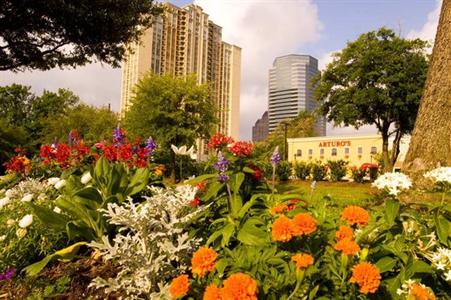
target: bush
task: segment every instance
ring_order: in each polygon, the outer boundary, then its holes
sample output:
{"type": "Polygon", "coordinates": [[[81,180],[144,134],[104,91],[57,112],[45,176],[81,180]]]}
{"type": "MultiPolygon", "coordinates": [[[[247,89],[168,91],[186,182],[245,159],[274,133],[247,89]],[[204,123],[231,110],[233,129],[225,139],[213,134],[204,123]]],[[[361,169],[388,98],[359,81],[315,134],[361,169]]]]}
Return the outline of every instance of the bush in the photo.
{"type": "Polygon", "coordinates": [[[276,168],[276,172],[277,178],[281,181],[287,181],[291,175],[291,166],[289,162],[285,161],[281,161],[277,166],[276,168]]]}
{"type": "Polygon", "coordinates": [[[311,168],[310,164],[309,164],[305,162],[296,162],[294,165],[294,171],[297,178],[301,180],[305,180],[309,175],[310,177],[310,172],[311,168]]]}
{"type": "Polygon", "coordinates": [[[327,173],[326,166],[325,166],[320,162],[316,162],[311,165],[311,175],[313,180],[316,181],[321,181],[325,178],[327,173]]]}
{"type": "Polygon", "coordinates": [[[330,170],[330,177],[332,181],[340,181],[345,175],[346,177],[346,172],[347,168],[346,167],[348,163],[349,162],[347,162],[343,160],[339,160],[333,161],[329,160],[328,162],[328,166],[330,170]]]}
{"type": "Polygon", "coordinates": [[[356,168],[355,166],[351,168],[352,177],[354,181],[355,182],[359,183],[363,183],[364,182],[364,178],[366,174],[366,171],[359,168],[356,168]]]}

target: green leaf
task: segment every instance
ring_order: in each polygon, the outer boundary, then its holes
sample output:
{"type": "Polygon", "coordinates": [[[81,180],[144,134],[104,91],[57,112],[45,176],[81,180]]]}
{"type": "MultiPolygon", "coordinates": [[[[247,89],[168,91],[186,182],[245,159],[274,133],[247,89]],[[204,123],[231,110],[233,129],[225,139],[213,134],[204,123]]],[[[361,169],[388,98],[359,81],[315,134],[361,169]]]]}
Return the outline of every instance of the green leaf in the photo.
{"type": "Polygon", "coordinates": [[[146,186],[149,180],[150,174],[150,170],[146,168],[140,168],[142,169],[137,169],[134,175],[130,178],[130,182],[128,185],[126,192],[126,196],[130,196],[138,193],[142,191],[146,186]]]}
{"type": "Polygon", "coordinates": [[[110,175],[110,166],[106,158],[105,157],[101,157],[97,162],[95,166],[93,175],[96,179],[96,181],[98,181],[102,183],[104,183],[106,182],[106,178],[110,175]]]}
{"type": "Polygon", "coordinates": [[[257,246],[265,246],[268,242],[268,235],[265,229],[265,223],[259,219],[255,218],[249,218],[245,223],[240,229],[236,238],[241,242],[246,245],[257,246]]]}
{"type": "Polygon", "coordinates": [[[195,185],[202,182],[207,180],[210,179],[217,177],[217,174],[204,174],[206,175],[202,175],[188,181],[187,184],[195,185]]]}
{"type": "Polygon", "coordinates": [[[100,206],[103,202],[103,199],[101,195],[97,189],[93,187],[86,187],[79,190],[73,195],[79,197],[88,199],[93,201],[99,204],[100,206]]]}
{"type": "Polygon", "coordinates": [[[391,271],[396,264],[397,260],[391,257],[387,256],[385,256],[377,261],[375,265],[379,268],[380,272],[383,273],[389,271],[391,271]]]}
{"type": "Polygon", "coordinates": [[[245,174],[241,172],[240,172],[231,176],[230,185],[233,193],[235,194],[239,194],[239,191],[242,184],[245,178],[245,174]]]}
{"type": "Polygon", "coordinates": [[[310,300],[314,300],[316,295],[318,291],[320,286],[318,285],[317,285],[309,292],[309,296],[308,299],[310,300]]]}
{"type": "Polygon", "coordinates": [[[388,225],[391,227],[395,224],[395,220],[397,217],[399,213],[400,206],[399,201],[396,201],[392,199],[385,201],[385,209],[384,213],[385,219],[388,225]]]}
{"type": "Polygon", "coordinates": [[[217,196],[218,192],[224,187],[224,184],[219,182],[213,182],[208,188],[203,198],[204,201],[207,201],[213,197],[217,196]]]}
{"type": "Polygon", "coordinates": [[[70,219],[65,216],[57,213],[49,209],[39,206],[32,204],[30,204],[34,214],[47,226],[55,228],[55,229],[60,231],[65,230],[66,226],[66,224],[69,220],[70,219]]]}
{"type": "Polygon", "coordinates": [[[244,167],[243,170],[243,172],[252,174],[256,172],[252,169],[248,167],[244,167]]]}
{"type": "Polygon", "coordinates": [[[26,271],[27,276],[36,276],[51,260],[56,259],[71,259],[76,253],[80,247],[87,244],[86,242],[79,242],[63,249],[57,251],[53,254],[47,256],[43,259],[40,261],[28,266],[24,268],[25,273],[26,271]]]}
{"type": "Polygon", "coordinates": [[[235,231],[235,225],[231,223],[228,223],[222,230],[221,229],[223,238],[222,237],[221,245],[222,247],[226,247],[228,243],[229,243],[232,236],[235,231]]]}
{"type": "Polygon", "coordinates": [[[407,267],[406,273],[412,276],[416,274],[417,273],[434,273],[434,271],[430,264],[426,263],[426,262],[418,260],[414,260],[412,264],[407,267]]]}
{"type": "Polygon", "coordinates": [[[434,218],[435,223],[436,227],[436,232],[439,239],[442,243],[448,246],[449,246],[449,242],[448,240],[450,236],[451,231],[450,228],[450,223],[444,216],[440,215],[437,213],[434,218]]]}

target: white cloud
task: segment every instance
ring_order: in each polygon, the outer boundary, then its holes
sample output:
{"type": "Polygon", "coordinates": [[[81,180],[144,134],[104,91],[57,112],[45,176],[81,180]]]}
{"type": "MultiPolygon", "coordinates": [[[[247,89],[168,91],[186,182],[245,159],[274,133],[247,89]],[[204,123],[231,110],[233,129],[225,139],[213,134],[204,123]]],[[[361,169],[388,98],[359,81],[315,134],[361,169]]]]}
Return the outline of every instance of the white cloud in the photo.
{"type": "Polygon", "coordinates": [[[267,108],[268,72],[275,57],[292,53],[296,53],[296,49],[307,43],[318,41],[322,27],[319,19],[317,6],[310,0],[286,0],[280,1],[268,0],[264,1],[240,0],[195,0],[195,3],[201,6],[214,22],[223,27],[223,40],[237,45],[242,48],[242,65],[240,134],[243,139],[250,139],[252,126],[267,108]]]}
{"type": "Polygon", "coordinates": [[[419,38],[428,41],[432,45],[434,42],[439,19],[442,0],[436,0],[436,5],[435,9],[428,14],[427,22],[426,22],[420,30],[412,30],[407,34],[407,38],[419,38]]]}
{"type": "Polygon", "coordinates": [[[342,50],[334,50],[336,51],[331,51],[324,54],[318,59],[318,67],[321,71],[325,69],[329,63],[331,63],[333,60],[334,59],[333,54],[342,50]]]}
{"type": "Polygon", "coordinates": [[[99,63],[95,63],[75,69],[67,70],[54,69],[47,71],[30,71],[14,73],[5,71],[0,73],[0,85],[7,85],[15,83],[31,86],[34,93],[41,94],[44,89],[48,90],[55,91],[59,88],[67,88],[71,90],[81,98],[84,102],[98,106],[110,104],[113,110],[118,111],[120,98],[120,81],[121,75],[120,69],[113,69],[108,66],[103,66],[99,63]]]}

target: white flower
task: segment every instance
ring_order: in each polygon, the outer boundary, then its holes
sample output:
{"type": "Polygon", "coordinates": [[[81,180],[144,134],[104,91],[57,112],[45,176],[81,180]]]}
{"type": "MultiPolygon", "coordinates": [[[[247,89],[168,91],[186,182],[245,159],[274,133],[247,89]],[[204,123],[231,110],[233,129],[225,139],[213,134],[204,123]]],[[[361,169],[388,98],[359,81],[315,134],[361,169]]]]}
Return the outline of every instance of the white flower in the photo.
{"type": "Polygon", "coordinates": [[[91,174],[89,173],[91,172],[88,172],[84,174],[83,175],[81,178],[81,183],[83,184],[87,184],[92,178],[91,174]]]}
{"type": "Polygon", "coordinates": [[[41,201],[45,200],[47,197],[45,193],[41,193],[41,195],[40,193],[37,199],[41,201]]]}
{"type": "Polygon", "coordinates": [[[31,225],[33,221],[33,216],[30,214],[26,215],[19,221],[19,227],[24,228],[25,228],[31,225]]]}
{"type": "Polygon", "coordinates": [[[436,269],[439,270],[445,270],[446,265],[442,262],[438,262],[436,265],[436,269]]]}
{"type": "Polygon", "coordinates": [[[402,289],[398,288],[396,292],[399,296],[400,295],[407,293],[402,289]]]}
{"type": "Polygon", "coordinates": [[[451,281],[451,270],[450,270],[446,273],[445,274],[445,280],[447,281],[451,281]]]}
{"type": "Polygon", "coordinates": [[[439,182],[446,182],[451,183],[451,167],[442,167],[435,169],[424,174],[424,177],[433,179],[434,181],[439,182]]]}
{"type": "Polygon", "coordinates": [[[389,173],[389,172],[382,175],[375,180],[372,185],[377,188],[383,190],[387,190],[390,195],[396,196],[402,191],[400,190],[405,190],[409,189],[412,185],[412,183],[408,176],[402,173],[389,173]]]}
{"type": "Polygon", "coordinates": [[[33,198],[33,194],[28,194],[30,193],[26,194],[22,197],[21,201],[24,202],[30,202],[33,198]]]}
{"type": "Polygon", "coordinates": [[[56,177],[52,177],[47,180],[50,185],[54,185],[58,183],[60,180],[60,178],[56,177]]]}
{"type": "Polygon", "coordinates": [[[57,190],[59,190],[66,185],[66,181],[63,179],[62,179],[58,181],[54,186],[57,190]]]}
{"type": "Polygon", "coordinates": [[[6,239],[6,235],[2,235],[1,237],[0,235],[0,242],[5,240],[6,239]]]}
{"type": "Polygon", "coordinates": [[[5,192],[5,196],[9,198],[12,198],[13,196],[13,190],[9,189],[5,192]]]}
{"type": "Polygon", "coordinates": [[[54,212],[60,214],[61,213],[61,209],[59,207],[55,207],[53,210],[54,212]]]}
{"type": "Polygon", "coordinates": [[[187,147],[186,145],[182,146],[179,148],[174,145],[171,145],[171,148],[176,155],[187,155],[191,157],[193,159],[197,158],[196,157],[194,146],[191,146],[187,151],[187,147]]]}
{"type": "Polygon", "coordinates": [[[8,219],[6,223],[8,227],[9,227],[15,224],[17,222],[13,219],[8,219]]]}
{"type": "Polygon", "coordinates": [[[6,196],[7,197],[5,197],[1,199],[0,200],[0,209],[5,206],[9,204],[11,202],[10,198],[6,196]]]}

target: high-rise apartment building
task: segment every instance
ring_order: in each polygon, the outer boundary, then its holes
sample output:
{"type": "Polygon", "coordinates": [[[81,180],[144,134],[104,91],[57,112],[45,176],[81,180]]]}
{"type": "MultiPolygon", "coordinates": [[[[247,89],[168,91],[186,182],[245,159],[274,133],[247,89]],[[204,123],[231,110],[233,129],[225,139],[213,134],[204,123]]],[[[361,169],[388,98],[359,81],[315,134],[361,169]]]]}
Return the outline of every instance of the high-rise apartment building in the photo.
{"type": "Polygon", "coordinates": [[[166,2],[164,12],[144,34],[139,43],[131,45],[131,51],[127,53],[122,70],[121,114],[125,113],[130,104],[134,86],[145,73],[151,71],[159,75],[184,76],[190,74],[197,74],[198,84],[209,83],[211,87],[211,93],[218,109],[217,117],[219,121],[218,127],[219,131],[236,139],[239,138],[239,101],[240,93],[241,49],[237,46],[222,42],[222,28],[210,20],[208,15],[203,11],[201,7],[193,4],[182,7],[181,8],[166,2]]]}
{"type": "MultiPolygon", "coordinates": [[[[313,97],[313,89],[311,86],[311,79],[319,72],[318,67],[318,60],[312,56],[304,55],[291,54],[285,56],[277,57],[274,61],[273,66],[269,72],[269,99],[268,103],[269,132],[273,131],[280,122],[297,116],[300,111],[312,112],[319,106],[313,97]]],[[[316,133],[321,136],[326,135],[326,122],[324,117],[317,117],[315,128],[316,133]]]]}

